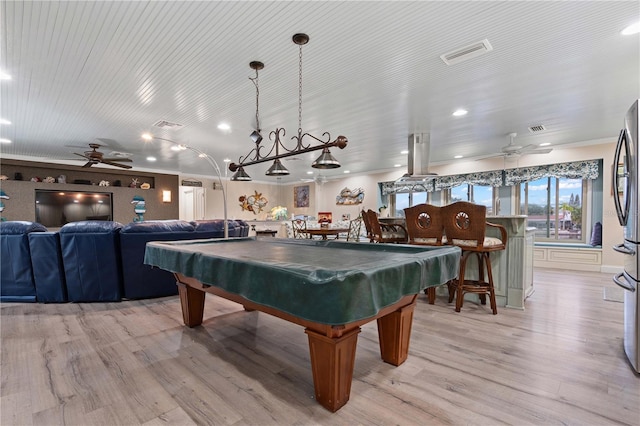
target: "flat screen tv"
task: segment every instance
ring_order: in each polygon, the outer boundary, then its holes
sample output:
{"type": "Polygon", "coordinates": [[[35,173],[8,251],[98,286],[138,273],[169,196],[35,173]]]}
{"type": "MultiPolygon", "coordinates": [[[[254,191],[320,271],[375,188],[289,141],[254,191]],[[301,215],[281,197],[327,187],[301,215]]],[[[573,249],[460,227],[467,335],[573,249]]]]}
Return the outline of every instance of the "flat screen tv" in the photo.
{"type": "Polygon", "coordinates": [[[35,213],[36,221],[47,227],[60,227],[70,222],[89,220],[96,220],[111,221],[113,217],[112,197],[112,193],[104,192],[72,191],[63,191],[45,190],[35,189],[35,213]]]}

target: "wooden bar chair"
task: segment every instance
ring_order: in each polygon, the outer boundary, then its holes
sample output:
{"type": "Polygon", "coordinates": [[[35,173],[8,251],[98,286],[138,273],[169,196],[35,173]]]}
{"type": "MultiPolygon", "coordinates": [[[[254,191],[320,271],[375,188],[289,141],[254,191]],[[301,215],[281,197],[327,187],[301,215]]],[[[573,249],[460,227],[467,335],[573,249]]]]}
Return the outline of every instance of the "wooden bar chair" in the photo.
{"type": "Polygon", "coordinates": [[[399,224],[391,224],[379,223],[377,213],[369,209],[367,212],[363,211],[363,217],[365,225],[370,242],[381,243],[407,243],[407,232],[404,226],[399,224]]]}
{"type": "Polygon", "coordinates": [[[462,249],[462,253],[456,291],[456,312],[460,312],[463,303],[464,293],[474,293],[479,295],[482,304],[486,304],[486,295],[489,295],[491,307],[493,314],[497,314],[497,310],[490,257],[490,253],[506,249],[507,235],[506,230],[503,226],[486,222],[486,206],[461,201],[442,207],[444,228],[448,244],[456,245],[462,249]],[[471,254],[476,254],[478,262],[478,279],[467,279],[465,276],[467,260],[471,254]],[[485,235],[487,226],[497,228],[500,232],[501,238],[489,237],[485,235]],[[485,267],[487,278],[485,281],[485,267]]]}
{"type": "MultiPolygon", "coordinates": [[[[419,204],[404,209],[406,222],[406,230],[408,234],[408,243],[417,245],[440,246],[446,243],[446,237],[444,237],[444,228],[441,207],[428,204],[419,204]]],[[[446,283],[448,290],[448,302],[451,303],[455,296],[456,283],[453,280],[446,283]]],[[[430,287],[424,290],[428,297],[429,304],[434,304],[436,297],[436,287],[430,287]]]]}

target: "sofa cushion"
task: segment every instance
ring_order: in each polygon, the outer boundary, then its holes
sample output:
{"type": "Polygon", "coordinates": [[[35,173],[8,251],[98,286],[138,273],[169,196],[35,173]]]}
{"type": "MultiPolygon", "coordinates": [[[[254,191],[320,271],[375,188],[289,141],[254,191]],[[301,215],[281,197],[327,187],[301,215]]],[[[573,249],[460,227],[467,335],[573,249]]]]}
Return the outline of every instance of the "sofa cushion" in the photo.
{"type": "Polygon", "coordinates": [[[119,235],[122,226],[119,222],[99,221],[81,221],[65,224],[60,231],[60,239],[65,276],[69,301],[75,302],[110,301],[120,301],[122,296],[122,271],[119,252],[119,235]]]}
{"type": "Polygon", "coordinates": [[[61,234],[74,233],[80,233],[84,234],[91,233],[99,233],[99,234],[119,232],[123,226],[121,223],[112,221],[78,221],[76,222],[71,222],[64,225],[59,231],[61,234]]]}
{"type": "MultiPolygon", "coordinates": [[[[224,219],[212,219],[210,220],[199,220],[190,222],[195,226],[195,231],[200,234],[197,238],[224,238],[224,219]]],[[[239,228],[234,220],[228,220],[229,232],[229,237],[234,237],[239,232],[239,228]]]]}
{"type": "Polygon", "coordinates": [[[9,221],[0,223],[0,302],[36,302],[36,292],[30,255],[29,240],[29,234],[33,232],[44,232],[48,230],[40,223],[21,221],[9,221]]]}
{"type": "Polygon", "coordinates": [[[163,297],[177,294],[176,280],[171,272],[145,265],[143,261],[147,242],[154,241],[172,241],[202,238],[204,237],[195,231],[195,227],[193,223],[180,220],[165,220],[161,221],[153,221],[135,222],[128,224],[120,231],[120,256],[122,260],[123,282],[123,297],[129,299],[137,299],[163,297]]]}
{"type": "Polygon", "coordinates": [[[48,229],[41,224],[36,222],[20,221],[8,221],[4,222],[0,222],[0,234],[5,235],[18,235],[27,234],[33,232],[46,232],[48,229]]]}
{"type": "Polygon", "coordinates": [[[36,292],[36,300],[43,303],[56,302],[67,302],[67,297],[66,282],[61,250],[59,233],[55,232],[35,232],[28,235],[29,239],[30,253],[36,292]]]}
{"type": "Polygon", "coordinates": [[[170,232],[192,232],[195,230],[195,226],[191,223],[181,220],[156,220],[152,221],[133,222],[126,225],[121,229],[121,233],[147,233],[170,232]]]}

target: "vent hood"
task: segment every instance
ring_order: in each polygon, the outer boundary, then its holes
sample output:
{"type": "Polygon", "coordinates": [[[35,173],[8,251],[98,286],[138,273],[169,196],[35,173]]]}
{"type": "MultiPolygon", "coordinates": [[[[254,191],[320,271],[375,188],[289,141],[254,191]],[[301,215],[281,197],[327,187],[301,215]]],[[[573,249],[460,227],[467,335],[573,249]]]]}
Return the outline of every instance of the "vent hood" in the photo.
{"type": "Polygon", "coordinates": [[[410,182],[416,183],[425,182],[432,180],[437,175],[428,171],[430,150],[430,135],[427,133],[421,133],[417,134],[410,134],[408,140],[408,173],[404,175],[396,181],[397,183],[410,182]]]}

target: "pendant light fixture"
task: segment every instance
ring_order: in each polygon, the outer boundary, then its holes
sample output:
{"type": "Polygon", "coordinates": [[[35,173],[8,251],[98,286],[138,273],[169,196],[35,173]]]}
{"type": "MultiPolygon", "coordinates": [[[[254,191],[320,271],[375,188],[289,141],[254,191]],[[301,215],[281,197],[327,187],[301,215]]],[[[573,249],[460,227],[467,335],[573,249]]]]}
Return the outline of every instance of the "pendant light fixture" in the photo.
{"type": "Polygon", "coordinates": [[[244,167],[273,160],[272,166],[264,173],[268,176],[283,176],[291,174],[283,165],[279,159],[318,150],[322,150],[320,157],[313,162],[311,166],[320,169],[331,169],[340,167],[340,163],[331,155],[329,148],[334,147],[345,148],[348,142],[346,136],[338,136],[333,142],[328,132],[322,133],[326,140],[321,139],[308,133],[303,133],[302,128],[302,47],[309,42],[309,36],[300,32],[292,37],[293,43],[299,46],[299,82],[298,105],[298,134],[291,139],[296,141],[296,145],[292,148],[287,148],[280,139],[286,134],[285,128],[277,128],[269,133],[269,140],[274,142],[265,156],[260,153],[266,148],[260,144],[263,140],[259,122],[259,94],[258,71],[264,68],[264,63],[257,61],[250,62],[250,67],[255,70],[255,77],[249,79],[254,83],[256,90],[256,129],[249,135],[256,146],[246,155],[240,158],[238,163],[229,163],[229,170],[235,173],[230,180],[252,180],[244,170],[244,167]],[[319,141],[318,145],[313,146],[302,141],[306,136],[319,141]]]}

